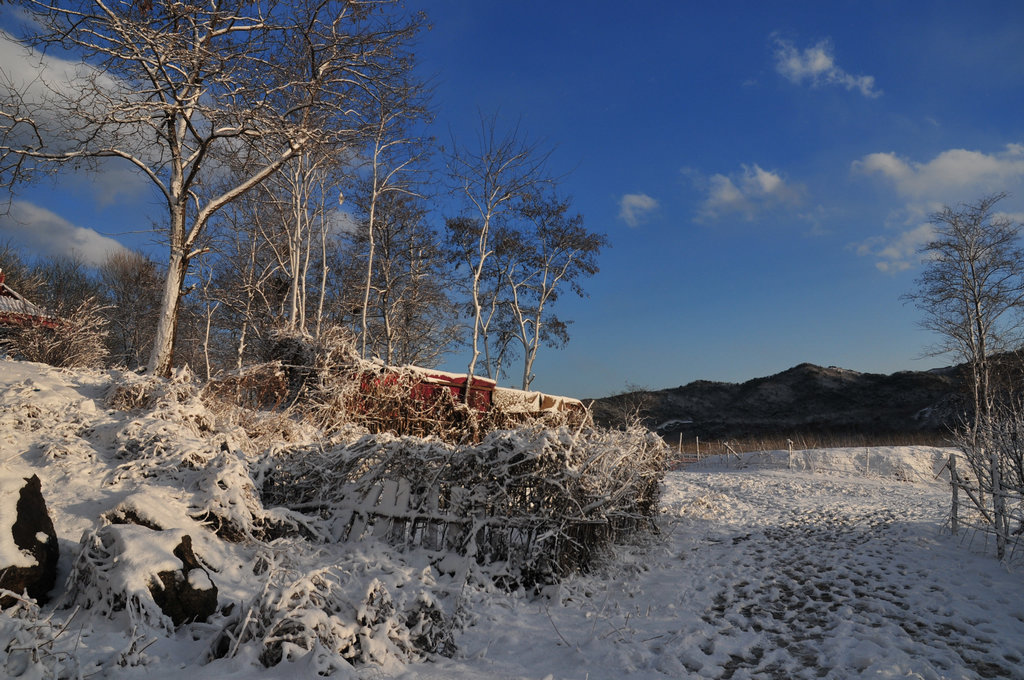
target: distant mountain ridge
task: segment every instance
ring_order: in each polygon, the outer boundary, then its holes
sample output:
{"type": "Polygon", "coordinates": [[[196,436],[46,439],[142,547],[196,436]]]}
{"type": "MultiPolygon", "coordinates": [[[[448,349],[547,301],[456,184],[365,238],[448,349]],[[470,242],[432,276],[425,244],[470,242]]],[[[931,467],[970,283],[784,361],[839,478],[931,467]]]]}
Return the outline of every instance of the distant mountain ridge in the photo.
{"type": "Polygon", "coordinates": [[[943,432],[956,423],[964,407],[963,386],[960,369],[954,367],[927,371],[903,371],[888,375],[867,373],[803,363],[780,373],[739,383],[729,383],[700,380],[676,388],[635,392],[594,400],[592,407],[596,423],[605,424],[620,423],[625,413],[640,407],[646,425],[667,437],[735,438],[751,436],[787,436],[793,433],[898,434],[921,432],[943,432]]]}

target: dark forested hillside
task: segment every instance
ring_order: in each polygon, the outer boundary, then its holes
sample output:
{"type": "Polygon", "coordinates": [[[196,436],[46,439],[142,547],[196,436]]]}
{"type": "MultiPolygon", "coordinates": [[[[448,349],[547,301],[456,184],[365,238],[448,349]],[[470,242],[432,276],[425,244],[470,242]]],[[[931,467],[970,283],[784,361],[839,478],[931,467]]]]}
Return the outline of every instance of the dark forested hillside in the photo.
{"type": "Polygon", "coordinates": [[[963,408],[961,380],[957,369],[951,368],[917,372],[905,371],[889,375],[862,373],[834,367],[825,368],[805,363],[780,373],[738,384],[704,381],[696,381],[684,386],[654,391],[639,391],[593,400],[593,410],[596,422],[613,425],[638,408],[649,427],[673,438],[680,433],[685,437],[724,438],[755,436],[787,436],[794,433],[842,433],[881,435],[944,431],[957,422],[963,408]]]}

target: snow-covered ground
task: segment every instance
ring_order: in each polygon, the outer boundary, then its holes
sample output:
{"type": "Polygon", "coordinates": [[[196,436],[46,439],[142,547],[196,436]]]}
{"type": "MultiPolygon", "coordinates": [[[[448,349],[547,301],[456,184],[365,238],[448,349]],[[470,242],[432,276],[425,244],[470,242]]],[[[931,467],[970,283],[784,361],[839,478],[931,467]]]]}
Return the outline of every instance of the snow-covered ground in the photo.
{"type": "MultiPolygon", "coordinates": [[[[454,631],[455,657],[411,662],[394,658],[337,672],[339,677],[425,679],[800,678],[1024,678],[1024,559],[998,564],[980,536],[948,534],[949,491],[941,470],[946,451],[911,447],[770,453],[716,460],[666,475],[659,535],[621,549],[606,565],[536,595],[469,586],[436,569],[422,552],[401,553],[375,543],[312,550],[290,545],[278,551],[297,583],[313,571],[354,592],[382,582],[400,605],[407,592],[429,588],[453,617],[456,605],[461,626],[454,631]]],[[[126,503],[179,530],[201,531],[181,508],[196,506],[207,483],[192,470],[138,472],[140,461],[129,456],[131,441],[174,441],[180,450],[212,463],[220,453],[192,429],[109,410],[103,405],[111,374],[61,371],[38,365],[0,360],[0,488],[7,489],[18,479],[38,473],[63,551],[57,591],[62,590],[82,533],[102,526],[101,514],[126,503]]],[[[300,659],[265,669],[251,653],[209,661],[209,650],[225,619],[168,630],[143,617],[60,607],[60,596],[38,613],[31,635],[57,638],[36,654],[75,655],[77,663],[39,663],[22,653],[29,623],[0,614],[0,676],[45,677],[46,668],[74,666],[82,676],[125,678],[294,678],[314,675],[311,659],[300,659]]],[[[198,538],[197,547],[216,568],[222,606],[267,590],[269,577],[286,569],[255,569],[253,548],[198,538]]],[[[141,530],[119,534],[122,539],[146,535],[141,530]]]]}

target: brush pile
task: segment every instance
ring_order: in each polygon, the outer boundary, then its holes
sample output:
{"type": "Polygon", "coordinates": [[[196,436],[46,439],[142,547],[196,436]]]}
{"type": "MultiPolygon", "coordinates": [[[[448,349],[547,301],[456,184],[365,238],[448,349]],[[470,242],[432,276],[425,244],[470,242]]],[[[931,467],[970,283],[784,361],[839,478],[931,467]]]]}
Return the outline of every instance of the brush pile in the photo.
{"type": "Polygon", "coordinates": [[[341,397],[354,394],[351,383],[366,372],[348,369],[349,384],[326,369],[325,359],[305,375],[282,363],[240,373],[237,381],[201,385],[184,369],[169,380],[118,372],[70,372],[35,364],[5,361],[0,394],[0,448],[7,476],[23,478],[38,470],[60,543],[58,580],[46,610],[16,593],[14,607],[0,613],[0,631],[13,642],[0,650],[0,671],[28,677],[82,677],[166,662],[159,651],[185,627],[205,662],[236,670],[300,662],[304,672],[355,677],[355,668],[370,666],[395,675],[409,662],[456,653],[460,631],[474,620],[473,603],[479,594],[518,590],[531,593],[574,572],[590,569],[613,545],[652,529],[667,448],[657,438],[641,430],[610,431],[587,426],[546,428],[536,423],[481,434],[478,443],[373,431],[341,397]],[[204,601],[196,610],[170,609],[166,601],[177,587],[204,601]],[[262,386],[255,377],[264,372],[276,379],[262,386]],[[330,403],[343,405],[329,419],[330,403]]]}

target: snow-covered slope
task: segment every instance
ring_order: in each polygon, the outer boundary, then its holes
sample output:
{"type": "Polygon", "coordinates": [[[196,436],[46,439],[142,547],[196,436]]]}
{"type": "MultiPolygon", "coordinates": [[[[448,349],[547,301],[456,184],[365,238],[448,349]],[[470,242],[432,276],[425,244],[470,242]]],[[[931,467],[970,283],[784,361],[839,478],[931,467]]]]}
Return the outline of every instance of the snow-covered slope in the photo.
{"type": "MultiPolygon", "coordinates": [[[[616,678],[1024,678],[1024,581],[1020,562],[1000,566],[976,536],[951,537],[944,528],[949,502],[948,486],[939,472],[947,452],[928,448],[856,449],[749,455],[667,474],[664,487],[660,536],[626,548],[595,572],[574,577],[540,595],[504,592],[438,571],[421,552],[400,553],[377,543],[313,547],[291,539],[256,547],[217,540],[190,516],[204,503],[233,501],[210,490],[234,484],[223,476],[259,453],[226,457],[219,444],[236,449],[230,435],[195,423],[201,412],[180,405],[180,422],[105,408],[112,373],[62,371],[35,364],[0,361],[0,481],[5,488],[38,473],[63,551],[57,591],[71,572],[82,536],[103,526],[102,514],[130,507],[154,524],[194,535],[196,550],[211,566],[225,612],[207,624],[184,625],[175,630],[143,611],[104,614],[61,596],[38,612],[26,607],[0,614],[0,676],[44,677],[56,667],[81,676],[124,678],[287,678],[316,676],[324,656],[299,654],[269,669],[260,664],[260,649],[243,636],[223,638],[224,630],[253,631],[247,621],[272,613],[313,626],[317,606],[352,607],[353,639],[363,634],[363,664],[335,669],[336,677],[395,678],[607,679],[616,678]],[[448,614],[457,651],[453,658],[416,659],[356,620],[370,592],[387,592],[398,612],[428,597],[448,614]],[[212,661],[210,650],[217,640],[236,652],[212,661]],[[144,465],[134,448],[142,442],[153,457],[144,465]]],[[[140,526],[115,530],[117,540],[134,541],[134,554],[153,569],[168,552],[168,537],[140,526]]],[[[122,588],[140,588],[126,578],[145,569],[124,570],[122,588]]]]}

